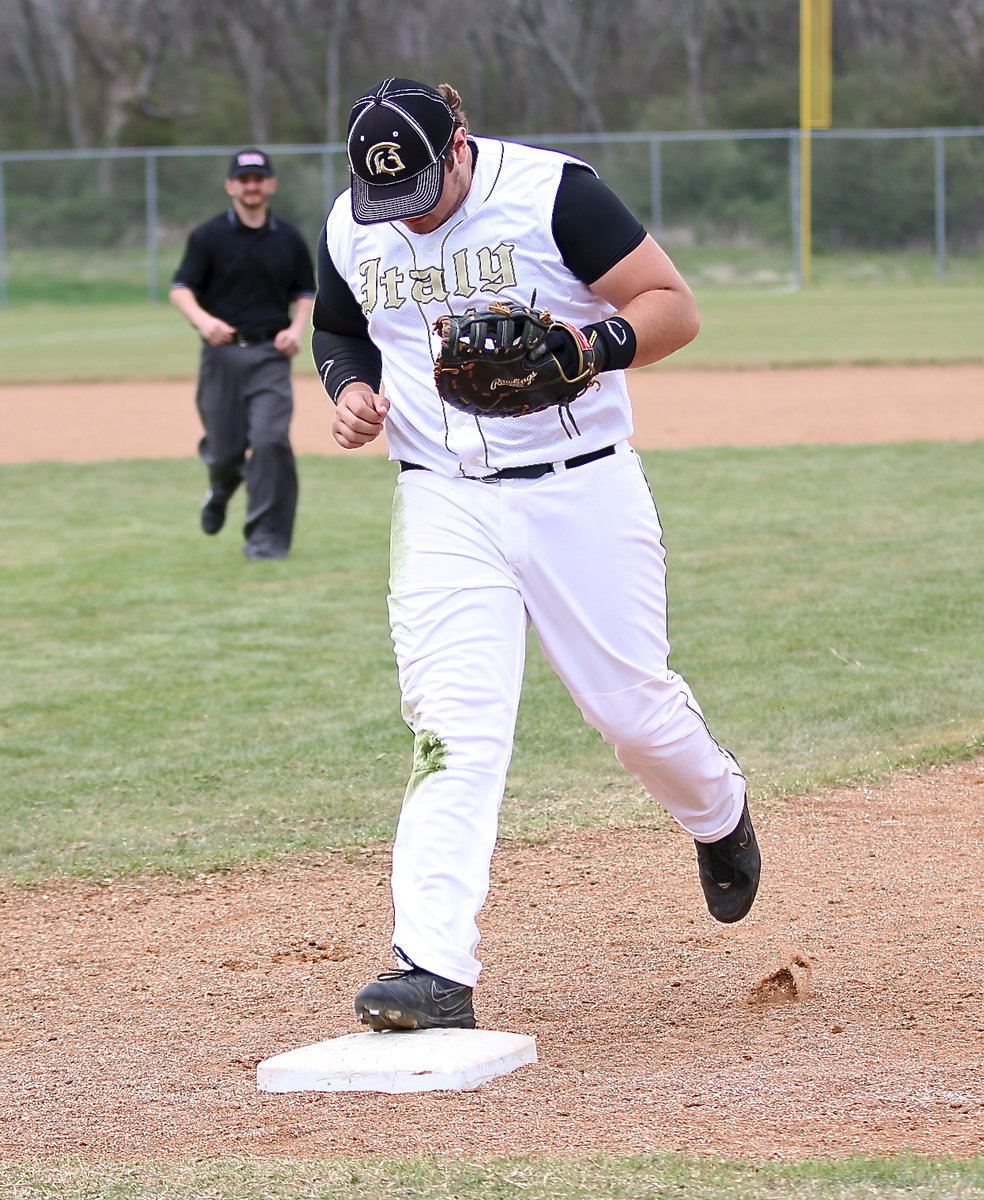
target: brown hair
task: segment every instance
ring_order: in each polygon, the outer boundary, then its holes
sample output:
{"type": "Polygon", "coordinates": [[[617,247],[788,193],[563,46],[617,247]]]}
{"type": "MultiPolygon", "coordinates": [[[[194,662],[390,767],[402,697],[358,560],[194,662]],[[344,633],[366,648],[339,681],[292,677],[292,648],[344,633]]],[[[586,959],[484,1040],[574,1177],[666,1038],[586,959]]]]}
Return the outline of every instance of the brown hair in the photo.
{"type": "Polygon", "coordinates": [[[447,83],[441,83],[437,89],[441,94],[451,111],[455,129],[460,128],[468,129],[468,121],[467,116],[462,108],[461,96],[453,86],[447,83]]]}
{"type": "MultiPolygon", "coordinates": [[[[468,119],[462,107],[461,97],[457,90],[449,83],[440,83],[437,88],[447,104],[451,112],[454,124],[452,134],[459,128],[469,130],[468,119]]],[[[450,143],[444,157],[446,167],[450,169],[453,165],[454,159],[453,150],[450,143]]]]}

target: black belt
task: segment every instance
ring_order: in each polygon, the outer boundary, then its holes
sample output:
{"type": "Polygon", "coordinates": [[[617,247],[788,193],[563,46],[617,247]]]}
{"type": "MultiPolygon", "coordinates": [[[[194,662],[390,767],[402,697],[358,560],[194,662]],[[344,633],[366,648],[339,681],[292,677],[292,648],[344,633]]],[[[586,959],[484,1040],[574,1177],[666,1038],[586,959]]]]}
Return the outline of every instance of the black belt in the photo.
{"type": "MultiPolygon", "coordinates": [[[[480,477],[478,481],[489,482],[510,479],[535,479],[555,472],[554,464],[550,463],[540,463],[524,466],[503,468],[487,476],[480,477]]],[[[572,469],[599,459],[613,455],[616,451],[613,445],[601,449],[572,457],[563,462],[565,469],[572,469]]],[[[428,469],[418,464],[400,460],[400,471],[428,469]]]]}
{"type": "Polygon", "coordinates": [[[256,334],[243,332],[237,330],[233,336],[233,341],[240,346],[246,347],[261,344],[273,340],[280,329],[274,329],[270,331],[256,334]]]}

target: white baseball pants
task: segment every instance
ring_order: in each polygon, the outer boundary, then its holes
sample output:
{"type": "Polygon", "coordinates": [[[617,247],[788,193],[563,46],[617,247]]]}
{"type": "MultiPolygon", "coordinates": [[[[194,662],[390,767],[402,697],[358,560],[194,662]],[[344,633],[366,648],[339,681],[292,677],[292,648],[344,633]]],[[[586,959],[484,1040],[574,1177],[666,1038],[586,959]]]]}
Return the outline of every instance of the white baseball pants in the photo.
{"type": "Polygon", "coordinates": [[[416,966],[472,986],[479,976],[477,916],[485,900],[521,692],[528,622],[532,621],[544,652],[585,718],[613,747],[620,762],[690,834],[705,842],[724,836],[738,823],[744,799],[744,780],[736,760],[716,743],[686,682],[668,668],[664,554],[657,512],[638,455],[624,442],[615,455],[534,480],[509,480],[491,484],[418,470],[400,473],[394,501],[389,606],[405,719],[415,735],[414,763],[393,848],[394,947],[416,966]]]}

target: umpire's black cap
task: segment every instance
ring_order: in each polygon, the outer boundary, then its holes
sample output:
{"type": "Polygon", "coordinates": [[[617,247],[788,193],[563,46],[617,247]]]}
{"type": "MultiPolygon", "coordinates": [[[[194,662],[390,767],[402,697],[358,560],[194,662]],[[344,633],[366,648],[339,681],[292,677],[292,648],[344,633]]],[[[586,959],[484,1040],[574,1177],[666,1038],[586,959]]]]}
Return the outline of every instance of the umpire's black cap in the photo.
{"type": "Polygon", "coordinates": [[[240,150],[234,154],[230,162],[226,178],[233,179],[249,174],[255,174],[267,177],[274,177],[274,171],[270,158],[262,149],[251,147],[240,150]]]}
{"type": "Polygon", "coordinates": [[[353,107],[348,128],[347,151],[352,174],[351,193],[353,219],[363,225],[422,217],[436,206],[443,186],[444,170],[443,156],[454,134],[454,117],[440,92],[424,83],[402,78],[388,78],[359,98],[353,107]]]}

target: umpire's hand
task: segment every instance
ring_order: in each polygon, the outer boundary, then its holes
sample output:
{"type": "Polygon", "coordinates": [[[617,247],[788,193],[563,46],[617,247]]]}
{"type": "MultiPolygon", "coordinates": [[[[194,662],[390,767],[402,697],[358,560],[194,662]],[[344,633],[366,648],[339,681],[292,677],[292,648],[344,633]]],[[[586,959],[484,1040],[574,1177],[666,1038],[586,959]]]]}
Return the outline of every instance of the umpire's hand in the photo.
{"type": "Polygon", "coordinates": [[[343,387],[337,398],[332,427],[332,434],[336,442],[345,449],[356,449],[374,440],[383,430],[385,418],[389,408],[389,400],[374,391],[367,383],[355,382],[343,387]]]}
{"type": "Polygon", "coordinates": [[[220,319],[205,313],[205,318],[198,322],[197,327],[202,338],[211,345],[216,346],[229,343],[233,338],[236,332],[235,327],[220,319]]]}
{"type": "Polygon", "coordinates": [[[301,333],[292,326],[279,330],[274,339],[274,347],[287,358],[292,358],[296,356],[300,348],[301,342],[301,333]]]}

